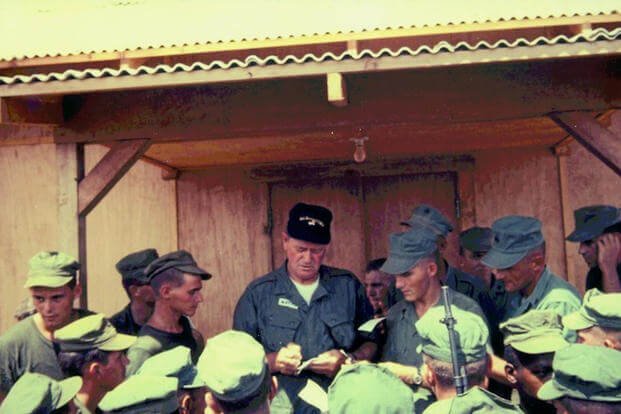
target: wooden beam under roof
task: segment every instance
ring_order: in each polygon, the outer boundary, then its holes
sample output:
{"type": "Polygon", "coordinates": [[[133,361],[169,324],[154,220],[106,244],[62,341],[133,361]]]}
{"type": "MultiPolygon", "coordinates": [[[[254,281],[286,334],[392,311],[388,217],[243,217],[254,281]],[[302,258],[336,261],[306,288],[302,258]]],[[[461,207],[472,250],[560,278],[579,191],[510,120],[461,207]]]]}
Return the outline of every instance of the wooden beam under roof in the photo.
{"type": "Polygon", "coordinates": [[[7,145],[20,145],[43,144],[54,143],[54,126],[37,124],[11,123],[0,123],[0,146],[7,145]]]}
{"type": "MultiPolygon", "coordinates": [[[[616,122],[613,121],[613,128],[607,128],[603,126],[588,113],[580,112],[556,112],[549,115],[553,120],[570,134],[589,151],[614,171],[617,175],[621,176],[621,134],[617,129],[616,122]]],[[[611,119],[616,120],[619,112],[617,111],[611,115],[611,119]]]]}

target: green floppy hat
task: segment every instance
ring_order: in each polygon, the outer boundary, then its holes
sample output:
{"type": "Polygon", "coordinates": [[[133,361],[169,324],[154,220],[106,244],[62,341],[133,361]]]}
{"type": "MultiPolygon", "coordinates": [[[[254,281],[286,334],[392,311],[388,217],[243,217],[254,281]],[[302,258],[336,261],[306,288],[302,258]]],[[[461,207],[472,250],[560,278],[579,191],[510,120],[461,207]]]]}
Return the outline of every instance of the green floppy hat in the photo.
{"type": "Polygon", "coordinates": [[[583,330],[595,326],[612,329],[621,330],[621,293],[603,293],[596,289],[591,289],[585,293],[582,307],[581,308],[563,317],[563,324],[567,329],[576,330],[583,330]]]}
{"type": "Polygon", "coordinates": [[[511,346],[518,351],[529,354],[540,354],[554,352],[569,345],[563,335],[563,327],[560,321],[560,315],[553,311],[547,310],[532,310],[524,314],[501,323],[499,327],[504,337],[504,345],[511,346]]]}
{"type": "Polygon", "coordinates": [[[126,414],[137,414],[156,413],[169,414],[176,411],[178,407],[178,400],[177,396],[178,382],[177,378],[162,376],[140,375],[132,375],[107,394],[99,404],[99,408],[105,412],[109,413],[126,414]]]}
{"type": "Polygon", "coordinates": [[[29,270],[24,288],[38,287],[57,288],[65,285],[74,279],[80,267],[79,263],[73,257],[62,252],[50,251],[43,251],[32,257],[29,262],[29,270]]]}
{"type": "Polygon", "coordinates": [[[400,275],[410,270],[420,260],[425,257],[430,255],[437,250],[436,235],[426,228],[418,226],[414,226],[405,232],[391,234],[389,238],[389,253],[386,260],[380,269],[382,272],[393,275],[400,275]]]}
{"type": "Polygon", "coordinates": [[[487,253],[481,260],[483,264],[492,269],[506,269],[512,267],[525,257],[533,249],[543,244],[544,240],[541,230],[541,222],[537,219],[533,217],[523,216],[505,216],[495,221],[492,225],[493,236],[491,249],[487,253]]]}
{"type": "Polygon", "coordinates": [[[77,320],[54,332],[54,341],[59,347],[61,352],[78,352],[96,348],[100,350],[109,352],[126,350],[135,342],[137,337],[118,333],[112,324],[107,320],[103,314],[94,314],[77,320]]]}
{"type": "Polygon", "coordinates": [[[555,354],[553,361],[554,376],[541,387],[537,395],[540,400],[553,400],[565,397],[587,400],[607,402],[621,402],[621,376],[619,372],[621,365],[621,352],[605,347],[580,344],[571,344],[565,348],[558,350],[555,354]]]}
{"type": "Polygon", "coordinates": [[[605,229],[617,223],[621,222],[621,212],[617,207],[606,205],[595,205],[583,207],[574,211],[575,229],[567,238],[568,241],[575,242],[582,242],[593,239],[601,235],[605,229]]]}
{"type": "Polygon", "coordinates": [[[82,386],[82,378],[78,376],[71,377],[61,381],[57,381],[42,374],[37,373],[25,372],[17,381],[13,386],[3,402],[0,406],[0,414],[15,414],[48,413],[64,406],[73,398],[82,386]]]}
{"type": "Polygon", "coordinates": [[[141,366],[136,373],[137,375],[144,374],[158,376],[176,377],[179,381],[179,387],[185,389],[203,388],[206,384],[198,375],[198,369],[192,364],[191,357],[191,351],[188,347],[182,346],[178,346],[169,350],[159,353],[148,358],[141,366]]]}

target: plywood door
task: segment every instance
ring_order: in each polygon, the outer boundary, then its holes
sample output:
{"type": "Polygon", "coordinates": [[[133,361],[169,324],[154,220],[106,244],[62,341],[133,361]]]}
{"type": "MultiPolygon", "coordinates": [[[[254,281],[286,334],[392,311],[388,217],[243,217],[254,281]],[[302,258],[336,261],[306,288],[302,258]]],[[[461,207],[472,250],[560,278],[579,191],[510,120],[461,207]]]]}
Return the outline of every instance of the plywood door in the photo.
{"type": "Polygon", "coordinates": [[[281,240],[281,234],[286,228],[289,210],[298,202],[302,202],[323,205],[331,210],[334,217],[332,225],[332,240],[324,262],[325,264],[350,270],[359,276],[364,268],[365,256],[364,234],[362,221],[363,213],[361,202],[359,182],[340,179],[329,179],[320,181],[288,182],[273,184],[271,190],[271,204],[273,219],[272,239],[273,263],[275,269],[284,262],[284,256],[281,240]]]}
{"type": "Polygon", "coordinates": [[[447,260],[455,264],[458,252],[457,243],[458,232],[455,207],[455,173],[440,173],[383,177],[368,177],[364,179],[366,244],[369,259],[385,257],[388,251],[388,237],[390,233],[401,231],[400,222],[410,217],[413,208],[422,203],[428,204],[437,208],[450,219],[456,229],[448,236],[447,260]]]}

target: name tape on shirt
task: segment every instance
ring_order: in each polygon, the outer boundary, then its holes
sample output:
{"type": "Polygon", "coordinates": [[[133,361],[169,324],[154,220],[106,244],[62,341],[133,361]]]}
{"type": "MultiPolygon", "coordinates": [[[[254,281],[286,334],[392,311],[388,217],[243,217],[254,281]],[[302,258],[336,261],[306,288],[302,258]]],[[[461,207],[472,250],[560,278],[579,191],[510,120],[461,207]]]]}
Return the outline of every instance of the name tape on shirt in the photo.
{"type": "Polygon", "coordinates": [[[292,303],[289,299],[281,297],[278,300],[278,305],[280,306],[289,308],[297,310],[298,308],[298,306],[292,303]]]}

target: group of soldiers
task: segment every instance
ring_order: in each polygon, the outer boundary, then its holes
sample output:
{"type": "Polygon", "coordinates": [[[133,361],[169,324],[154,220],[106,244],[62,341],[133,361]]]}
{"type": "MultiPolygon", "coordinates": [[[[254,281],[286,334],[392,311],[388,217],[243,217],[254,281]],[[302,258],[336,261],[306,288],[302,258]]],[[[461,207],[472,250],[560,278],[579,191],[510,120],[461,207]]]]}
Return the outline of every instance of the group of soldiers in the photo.
{"type": "Polygon", "coordinates": [[[538,218],[512,215],[497,219],[490,228],[473,227],[460,233],[460,262],[454,266],[446,260],[447,237],[454,227],[440,211],[429,205],[418,205],[399,231],[390,235],[388,257],[370,261],[362,284],[351,272],[322,264],[331,240],[332,212],[323,206],[299,203],[292,208],[281,242],[287,259],[279,268],[253,280],[241,295],[232,318],[232,329],[205,340],[190,320],[203,300],[202,284],[213,276],[198,266],[190,253],[182,250],[160,256],[153,248],[133,253],[116,263],[130,304],[112,317],[72,307],[80,292],[77,260],[61,252],[42,252],[31,258],[25,286],[29,290],[34,310],[0,337],[0,413],[401,413],[621,413],[621,211],[613,206],[588,206],[575,211],[576,229],[567,239],[579,243],[579,251],[589,266],[586,294],[582,300],[574,287],[546,267],[545,243],[538,218]]]}

